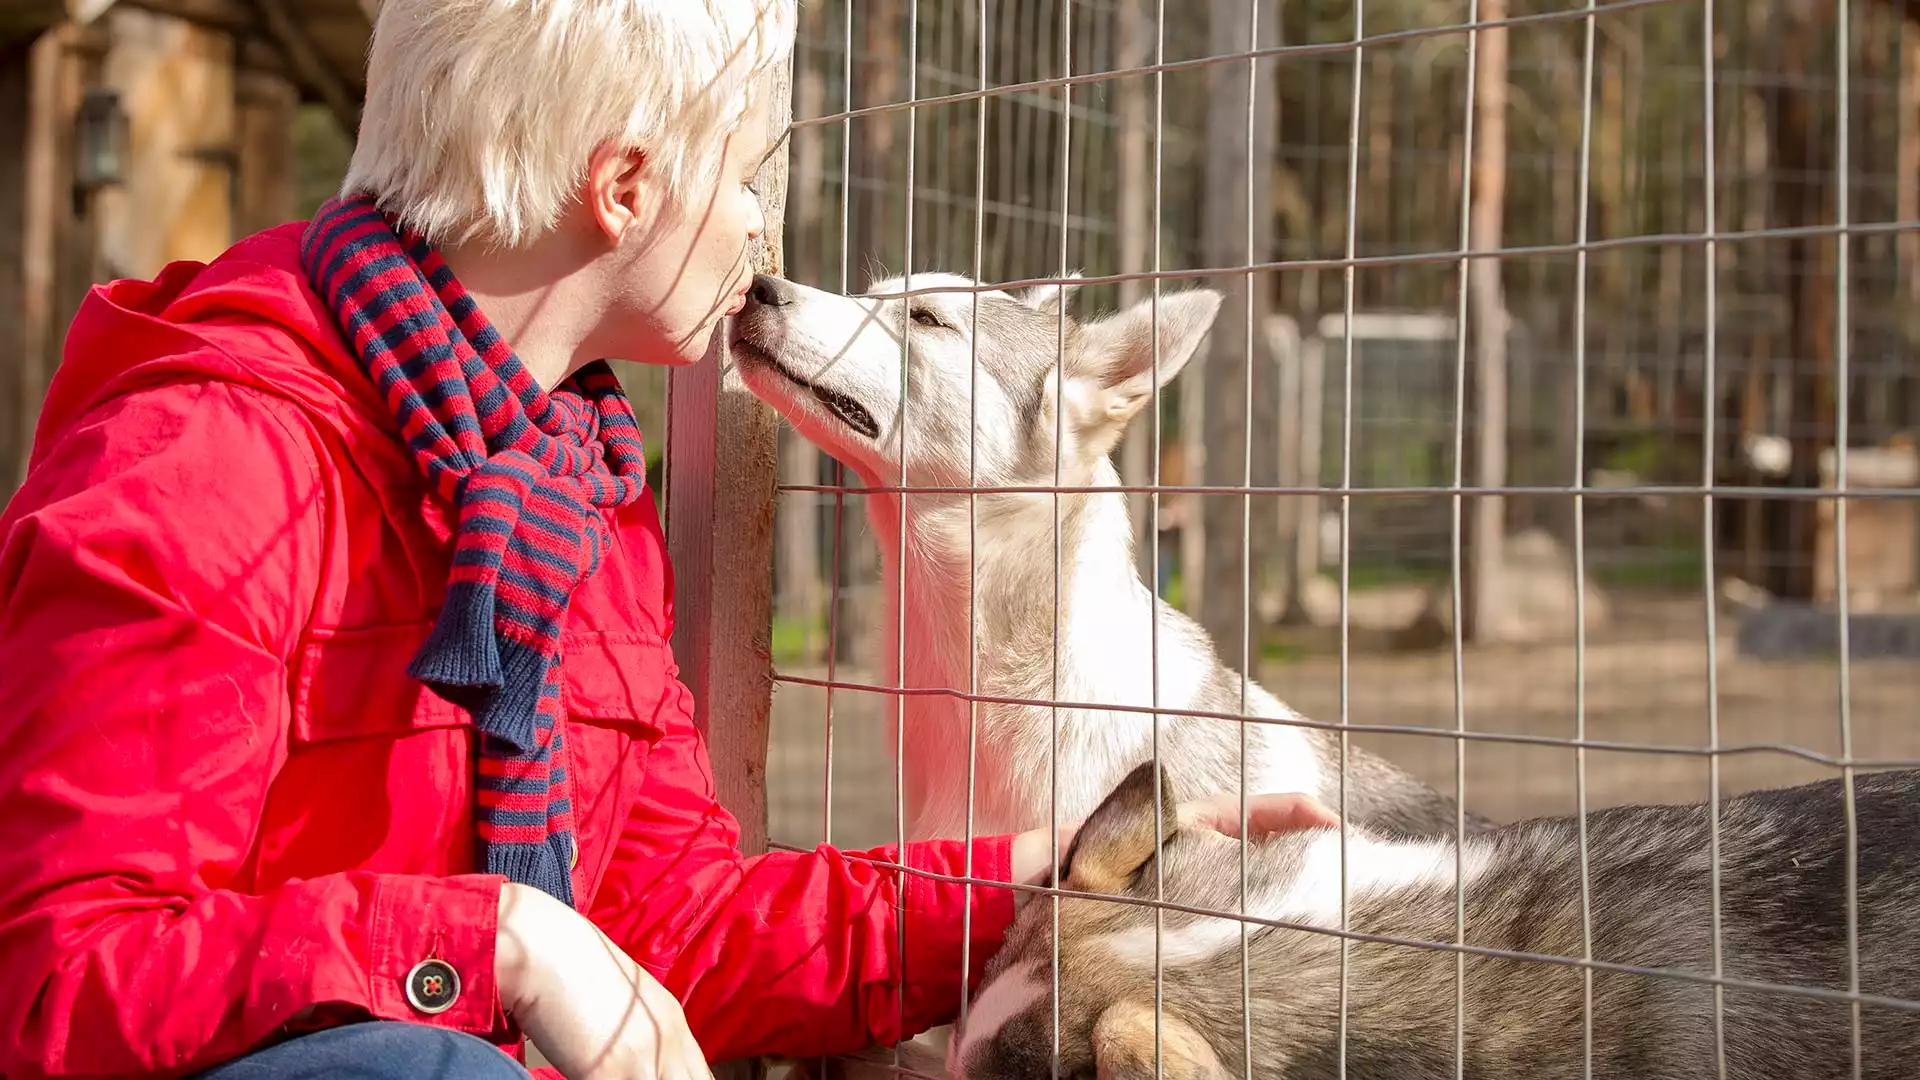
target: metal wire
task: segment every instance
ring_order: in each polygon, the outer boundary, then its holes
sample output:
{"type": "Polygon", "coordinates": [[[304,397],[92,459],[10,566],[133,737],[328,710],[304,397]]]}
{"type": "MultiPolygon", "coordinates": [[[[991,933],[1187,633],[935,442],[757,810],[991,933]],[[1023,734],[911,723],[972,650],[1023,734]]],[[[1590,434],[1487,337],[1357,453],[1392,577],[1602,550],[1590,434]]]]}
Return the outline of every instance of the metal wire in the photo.
{"type": "MultiPolygon", "coordinates": [[[[1868,1006],[1920,1014],[1920,1001],[1845,990],[1714,975],[1677,968],[1648,967],[1556,955],[1416,939],[1331,928],[1257,916],[1245,916],[1246,921],[1257,926],[1340,938],[1345,941],[1426,949],[1439,952],[1460,952],[1473,956],[1647,977],[1694,984],[1773,993],[1810,1000],[1868,1006]]],[[[1168,901],[980,879],[972,881],[857,853],[846,853],[846,858],[886,871],[946,884],[974,884],[1056,899],[1077,899],[1215,918],[1239,919],[1238,913],[1168,901]]],[[[807,851],[794,845],[770,844],[776,850],[807,851]]]]}
{"type": "MultiPolygon", "coordinates": [[[[1708,744],[1708,780],[1710,920],[1713,977],[1724,977],[1720,824],[1721,769],[1718,676],[1718,621],[1714,484],[1716,479],[1717,404],[1710,400],[1704,412],[1702,485],[1709,490],[1702,498],[1702,539],[1708,744]]],[[[1717,227],[1717,163],[1715,91],[1715,0],[1703,0],[1703,143],[1704,273],[1703,292],[1707,332],[1704,344],[1705,384],[1716,387],[1719,308],[1717,227]]],[[[1724,986],[1716,983],[1713,988],[1714,1053],[1717,1080],[1728,1078],[1724,986]]]]}
{"type": "MultiPolygon", "coordinates": [[[[806,484],[782,484],[778,489],[785,492],[821,492],[1027,494],[1123,493],[1230,495],[1338,495],[1359,498],[1388,498],[1436,494],[1435,488],[1407,485],[1331,485],[1316,487],[1301,485],[1254,485],[1247,487],[1215,485],[1122,485],[1106,486],[1076,485],[999,485],[967,487],[949,485],[879,486],[855,488],[806,484]]],[[[1842,493],[1828,490],[1769,486],[1719,485],[1623,485],[1618,487],[1510,485],[1449,486],[1444,492],[1478,496],[1575,496],[1586,499],[1719,496],[1725,498],[1785,500],[1843,500],[1864,501],[1920,499],[1920,488],[1890,487],[1852,490],[1842,493]]]]}
{"type": "MultiPolygon", "coordinates": [[[[905,100],[858,104],[852,3],[846,3],[840,110],[796,120],[794,128],[840,131],[840,288],[847,289],[850,255],[850,191],[886,196],[898,188],[892,180],[853,176],[852,121],[889,122],[897,112],[907,114],[905,261],[900,289],[877,300],[958,293],[973,301],[968,415],[969,431],[978,431],[981,405],[980,306],[982,294],[1071,285],[1144,291],[1151,300],[1152,378],[1149,476],[1145,483],[1136,471],[1119,485],[1064,483],[1065,373],[1070,331],[1063,287],[1055,326],[1053,484],[981,484],[979,448],[969,439],[966,484],[914,484],[908,470],[909,324],[902,335],[898,485],[779,484],[777,491],[834,496],[833,587],[829,607],[826,677],[776,671],[775,682],[827,692],[824,830],[832,842],[834,693],[877,695],[894,718],[894,827],[902,865],[869,859],[871,864],[903,875],[965,886],[970,913],[964,918],[958,1003],[963,1025],[968,1007],[967,975],[972,970],[972,887],[1005,884],[974,879],[975,789],[983,708],[1047,709],[1052,733],[1048,819],[1053,860],[1051,882],[1012,887],[1028,895],[1049,897],[1054,922],[1051,988],[1055,1079],[1060,1073],[1061,1034],[1060,900],[1067,897],[1148,906],[1154,912],[1154,1037],[1157,1074],[1164,1071],[1165,911],[1239,919],[1244,1075],[1254,1075],[1255,1025],[1251,932],[1267,926],[1331,935],[1340,941],[1338,1073],[1347,1075],[1351,1009],[1364,998],[1351,987],[1350,943],[1412,945],[1454,954],[1454,1076],[1465,1077],[1471,1037],[1468,1025],[1468,957],[1507,959],[1570,967],[1581,972],[1581,1047],[1585,1075],[1594,1075],[1596,972],[1666,978],[1710,987],[1713,1015],[1715,1071],[1724,1080],[1728,1073],[1725,990],[1762,990],[1851,1005],[1853,1074],[1861,1075],[1861,1011],[1864,1004],[1920,1012],[1920,1004],[1861,993],[1860,981],[1858,827],[1855,819],[1854,777],[1860,769],[1920,767],[1920,758],[1857,755],[1853,732],[1848,507],[1855,501],[1920,500],[1920,488],[1849,487],[1854,237],[1864,251],[1920,231],[1920,220],[1872,220],[1872,213],[1855,214],[1852,193],[1852,60],[1856,59],[1852,4],[1839,4],[1833,80],[1836,100],[1833,222],[1805,221],[1794,225],[1766,225],[1767,217],[1732,218],[1738,229],[1722,230],[1720,184],[1753,183],[1738,163],[1749,138],[1737,122],[1726,125],[1716,96],[1723,86],[1739,96],[1761,90],[1770,76],[1721,72],[1716,56],[1717,0],[1696,0],[1701,51],[1690,76],[1699,78],[1700,188],[1693,189],[1690,167],[1677,173],[1687,190],[1678,226],[1672,215],[1607,217],[1603,198],[1610,170],[1627,170],[1597,144],[1597,53],[1637,47],[1634,37],[1602,38],[1603,19],[1631,24],[1632,13],[1656,14],[1690,0],[1591,0],[1552,11],[1484,18],[1481,0],[1468,0],[1465,22],[1368,32],[1365,0],[1353,0],[1350,36],[1342,26],[1328,39],[1264,43],[1260,0],[1247,0],[1245,48],[1170,59],[1164,0],[1154,0],[1151,63],[1138,62],[1144,50],[1123,49],[1111,64],[1114,19],[1133,17],[1097,0],[1058,0],[1056,9],[1035,2],[997,10],[1003,36],[990,36],[988,0],[969,4],[977,33],[972,69],[964,80],[942,70],[939,53],[930,53],[924,73],[920,54],[921,12],[911,0],[905,100]],[[1337,734],[1339,762],[1337,809],[1341,818],[1340,913],[1337,928],[1313,927],[1251,915],[1248,842],[1240,843],[1236,912],[1196,908],[1168,902],[1158,859],[1152,900],[1087,896],[1062,887],[1060,761],[1062,710],[1149,717],[1154,771],[1161,778],[1162,723],[1168,717],[1239,721],[1239,814],[1243,838],[1251,809],[1248,722],[1337,734]],[[1726,504],[1754,499],[1805,504],[1832,499],[1835,601],[1838,608],[1838,754],[1778,742],[1728,743],[1722,730],[1716,512],[1726,504]],[[1720,802],[1724,759],[1768,755],[1839,770],[1845,783],[1847,990],[1790,986],[1729,977],[1722,940],[1720,802]],[[1700,596],[1704,604],[1706,731],[1703,746],[1594,738],[1589,727],[1589,525],[1622,500],[1696,501],[1700,508],[1700,596]],[[1831,487],[1722,483],[1720,320],[1730,315],[1729,333],[1741,317],[1737,279],[1729,278],[1734,299],[1723,305],[1721,259],[1732,265],[1741,246],[1794,242],[1837,249],[1834,334],[1836,384],[1831,487]],[[1705,764],[1709,820],[1711,967],[1707,972],[1680,971],[1599,960],[1596,956],[1588,767],[1592,751],[1698,759],[1705,764]],[[1466,580],[1467,509],[1492,500],[1550,499],[1571,509],[1572,737],[1474,729],[1467,712],[1467,588],[1484,584],[1466,580]],[[835,669],[840,621],[842,511],[846,494],[891,500],[899,507],[897,528],[906,533],[912,496],[965,495],[968,510],[968,660],[965,687],[910,685],[904,617],[895,622],[893,685],[849,677],[835,669]],[[1468,745],[1571,749],[1574,765],[1572,800],[1577,818],[1581,943],[1578,956],[1543,955],[1470,945],[1467,934],[1467,802],[1468,745]],[[1702,262],[1699,343],[1672,351],[1699,360],[1705,389],[1701,407],[1699,483],[1599,483],[1590,379],[1606,360],[1607,256],[1654,255],[1702,262]],[[1451,728],[1354,722],[1355,546],[1369,504],[1421,497],[1446,500],[1452,604],[1450,657],[1454,693],[1451,728]],[[1348,861],[1348,755],[1354,734],[1452,739],[1455,843],[1452,942],[1426,942],[1365,933],[1353,929],[1348,861]],[[1486,308],[1471,304],[1476,268],[1494,258],[1507,278],[1533,273],[1522,264],[1562,259],[1571,264],[1571,460],[1554,462],[1554,483],[1538,483],[1539,473],[1477,477],[1469,484],[1469,343],[1473,335],[1508,334],[1505,301],[1497,325],[1486,308]],[[1556,156],[1557,175],[1566,176],[1569,190],[1556,204],[1570,209],[1557,228],[1517,239],[1541,242],[1481,243],[1474,234],[1476,142],[1485,134],[1479,128],[1482,53],[1494,31],[1504,36],[1517,29],[1562,33],[1577,43],[1577,75],[1567,85],[1578,87],[1578,147],[1570,170],[1556,156]],[[1363,298],[1361,279],[1371,272],[1429,267],[1456,281],[1452,334],[1451,484],[1369,483],[1356,462],[1364,441],[1366,391],[1357,375],[1371,358],[1361,350],[1359,322],[1383,307],[1363,298]],[[1250,714],[1251,685],[1261,650],[1255,642],[1255,498],[1329,499],[1338,505],[1338,719],[1327,721],[1250,714]],[[1318,274],[1338,275],[1342,367],[1339,479],[1281,473],[1280,483],[1256,484],[1256,296],[1267,278],[1315,281],[1318,274]],[[1066,700],[1074,681],[1059,632],[1069,605],[1064,520],[1079,504],[1074,495],[1145,496],[1148,558],[1150,695],[1146,705],[1066,700]],[[1174,496],[1196,505],[1201,497],[1237,497],[1240,509],[1238,712],[1168,707],[1162,702],[1159,611],[1163,497],[1174,496]],[[1160,288],[1169,281],[1237,280],[1247,299],[1243,323],[1235,327],[1246,361],[1238,420],[1246,433],[1238,462],[1241,483],[1163,482],[1162,438],[1166,434],[1161,385],[1160,288]],[[1370,163],[1380,151],[1368,145],[1370,109],[1390,108],[1407,83],[1385,50],[1393,47],[1465,48],[1459,135],[1464,144],[1448,142],[1448,163],[1459,162],[1457,246],[1423,236],[1412,250],[1388,250],[1370,229],[1373,216],[1394,212],[1363,192],[1371,189],[1370,163]],[[1331,227],[1323,241],[1264,251],[1256,244],[1256,215],[1270,208],[1256,200],[1262,62],[1327,58],[1351,63],[1344,137],[1330,125],[1325,141],[1311,140],[1329,170],[1344,164],[1344,220],[1335,220],[1330,200],[1312,206],[1331,227]],[[1052,684],[1046,697],[984,693],[978,603],[980,522],[977,501],[983,495],[1049,495],[1053,512],[1052,684]],[[1179,149],[1182,133],[1170,133],[1166,78],[1223,68],[1216,76],[1238,80],[1233,64],[1244,64],[1247,97],[1244,260],[1231,262],[1234,252],[1206,248],[1207,259],[1165,260],[1163,226],[1169,212],[1193,214],[1164,196],[1165,154],[1179,149]],[[966,840],[964,871],[955,877],[905,865],[908,698],[942,696],[967,703],[966,840]],[[1151,259],[1112,259],[1094,244],[1118,231],[1093,198],[1076,186],[1097,169],[1100,140],[1111,132],[1102,87],[1119,79],[1151,79],[1151,259]],[[940,187],[937,149],[919,161],[922,110],[971,107],[974,154],[970,196],[957,186],[940,187]],[[916,251],[951,252],[961,230],[949,218],[971,212],[970,284],[916,283],[916,251]],[[1008,36],[1038,43],[1039,68],[1018,68],[997,81],[993,42],[1008,36]],[[1042,234],[1021,259],[991,249],[988,220],[1042,234]],[[1053,158],[1030,183],[1014,165],[1015,152],[1053,158]],[[990,127],[1001,135],[998,176],[990,174],[986,150],[990,127]],[[915,205],[938,210],[916,239],[915,205]],[[1087,246],[1080,268],[1094,272],[1069,276],[1077,240],[1087,246]],[[1054,276],[1022,277],[1017,274],[1055,263],[1054,276]],[[937,179],[929,184],[916,166],[925,163],[937,179]],[[1734,134],[1721,144],[1723,123],[1734,134]]],[[[1318,422],[1330,406],[1316,391],[1299,411],[1318,422]]],[[[903,613],[910,597],[903,570],[892,601],[903,613]]],[[[1183,566],[1190,597],[1201,584],[1192,566],[1183,566]]],[[[1376,7],[1374,22],[1398,17],[1391,5],[1376,7]]],[[[1304,319],[1320,312],[1316,301],[1301,302],[1304,319]]],[[[1446,78],[1458,77],[1459,60],[1448,59],[1446,78]]],[[[1204,437],[1183,424],[1182,437],[1190,442],[1204,437]]],[[[1305,330],[1315,345],[1333,335],[1305,330]]],[[[1728,353],[1733,365],[1743,362],[1736,343],[1728,353]]],[[[1507,109],[1518,125],[1524,102],[1507,109]]],[[[1871,118],[1862,121],[1868,141],[1876,129],[1871,118]]],[[[1340,87],[1327,80],[1333,109],[1340,87]]],[[[905,1075],[897,1044],[893,1069],[905,1075]]],[[[1735,195],[1727,203],[1737,208],[1748,204],[1735,195]]],[[[1625,108],[1610,118],[1625,123],[1625,108]]]]}
{"type": "MultiPolygon", "coordinates": [[[[1049,686],[1055,699],[1060,698],[1061,654],[1060,628],[1063,624],[1063,524],[1061,506],[1062,460],[1064,456],[1064,420],[1068,405],[1064,376],[1068,301],[1063,284],[1055,298],[1054,404],[1052,523],[1052,624],[1049,686]]],[[[1063,280],[1069,276],[1069,232],[1063,223],[1071,198],[1071,82],[1061,81],[1061,113],[1059,210],[1061,215],[1058,273],[1063,280]]],[[[1050,726],[1048,830],[1052,883],[1059,887],[1061,865],[1059,788],[1060,704],[1048,706],[1050,726]]],[[[1051,934],[1050,995],[1051,1078],[1060,1080],[1060,967],[1061,927],[1059,897],[1050,899],[1051,934]]],[[[1064,77],[1072,74],[1072,2],[1061,3],[1061,69],[1064,77]]],[[[1155,772],[1158,781],[1158,750],[1155,746],[1155,772]]],[[[1156,1044],[1160,1011],[1156,1007],[1156,1044]]]]}
{"type": "MultiPolygon", "coordinates": [[[[1293,272],[1315,270],[1360,270],[1388,267],[1454,263],[1463,257],[1459,250],[1446,250],[1383,255],[1273,260],[1248,266],[1208,267],[1100,275],[1021,277],[974,285],[944,284],[923,286],[910,292],[868,294],[879,299],[897,299],[912,296],[963,293],[992,293],[1048,285],[1073,285],[1085,287],[1145,280],[1188,280],[1255,273],[1293,272]]],[[[1466,259],[1516,260],[1630,249],[1705,245],[1708,238],[1699,233],[1638,234],[1580,243],[1504,246],[1493,250],[1468,252],[1466,259]]],[[[1920,231],[1920,221],[1887,221],[1827,225],[1771,227],[1720,233],[1718,240],[1732,242],[1851,236],[1867,237],[1920,231]]]]}
{"type": "MultiPolygon", "coordinates": [[[[969,694],[979,693],[979,660],[978,621],[974,611],[978,593],[978,493],[968,492],[968,591],[969,603],[967,675],[969,694]]],[[[971,277],[978,282],[984,275],[983,262],[985,209],[987,100],[984,96],[977,102],[975,148],[975,207],[971,277]]],[[[979,304],[976,299],[969,309],[968,480],[970,488],[978,484],[978,414],[979,392],[979,304]]],[[[968,736],[964,819],[965,871],[970,878],[973,872],[978,754],[979,702],[968,701],[968,736]]],[[[970,1004],[968,980],[972,969],[972,885],[964,888],[957,1030],[964,1029],[970,1004]]],[[[977,18],[978,81],[983,91],[988,86],[988,0],[979,0],[977,18]]]]}
{"type": "Polygon", "coordinates": [[[1575,739],[1519,733],[1469,730],[1461,731],[1416,726],[1311,720],[1307,718],[1242,714],[1211,710],[1029,697],[963,693],[952,687],[902,687],[842,680],[831,684],[825,679],[776,672],[772,677],[776,683],[836,688],[880,695],[947,696],[980,703],[1197,718],[1341,732],[1407,735],[1478,742],[1700,757],[1763,753],[1774,753],[1837,768],[1847,764],[1856,769],[1895,769],[1920,767],[1920,758],[1859,758],[1825,754],[1789,744],[1759,743],[1725,745],[1719,749],[1617,740],[1575,739]]]}
{"type": "MultiPolygon", "coordinates": [[[[1343,350],[1342,437],[1339,515],[1339,778],[1336,809],[1339,820],[1339,930],[1349,931],[1350,910],[1348,777],[1351,723],[1351,552],[1354,425],[1355,285],[1358,236],[1361,109],[1364,81],[1364,0],[1353,0],[1352,78],[1349,121],[1343,307],[1343,350]]],[[[1350,992],[1349,938],[1342,936],[1339,952],[1337,1077],[1343,1080],[1347,1077],[1350,992]]]]}
{"type": "MultiPolygon", "coordinates": [[[[1583,496],[1573,496],[1574,605],[1575,663],[1575,739],[1584,740],[1587,734],[1586,688],[1587,618],[1586,508],[1583,496]]],[[[1576,254],[1575,325],[1574,465],[1571,483],[1583,487],[1586,473],[1586,399],[1588,368],[1588,279],[1590,254],[1585,249],[1576,254]]],[[[1594,62],[1596,34],[1595,0],[1588,0],[1583,41],[1577,242],[1583,245],[1589,240],[1594,62]]],[[[1588,808],[1587,751],[1576,746],[1575,759],[1578,826],[1582,958],[1593,959],[1593,925],[1588,808]]],[[[1582,970],[1582,1019],[1583,1077],[1592,1080],[1594,1045],[1594,976],[1591,968],[1582,970]]],[[[1706,152],[1710,159],[1714,150],[1709,137],[1706,152]]]]}
{"type": "MultiPolygon", "coordinates": [[[[1851,398],[1850,363],[1850,247],[1845,229],[1850,218],[1851,180],[1851,50],[1852,6],[1849,0],[1839,0],[1836,17],[1837,96],[1836,139],[1836,223],[1842,231],[1837,234],[1835,346],[1835,489],[1844,496],[1848,489],[1851,398]]],[[[1838,618],[1838,699],[1842,758],[1850,758],[1853,749],[1848,557],[1848,503],[1843,496],[1836,502],[1834,540],[1838,618]]],[[[1858,833],[1855,770],[1850,763],[1842,766],[1843,800],[1845,819],[1845,901],[1849,991],[1857,995],[1860,988],[1858,833]]],[[[1853,1080],[1862,1076],[1862,1011],[1857,996],[1851,1001],[1850,1063],[1853,1080]]]]}
{"type": "MultiPolygon", "coordinates": [[[[911,346],[915,321],[910,317],[900,320],[899,363],[898,473],[903,491],[897,497],[897,528],[906,536],[910,526],[909,495],[906,491],[910,459],[909,436],[911,421],[911,346]]],[[[907,122],[903,286],[911,291],[915,248],[915,175],[919,109],[911,104],[906,113],[907,122]]],[[[905,802],[906,724],[905,695],[895,698],[895,841],[903,864],[908,853],[905,802]]],[[[903,686],[906,678],[907,567],[896,566],[895,670],[897,683],[903,686]]],[[[909,103],[918,101],[919,51],[919,0],[909,0],[909,30],[906,47],[909,103]]],[[[896,1031],[904,1031],[907,992],[905,967],[897,966],[896,1031]]],[[[906,956],[908,905],[901,903],[896,912],[896,956],[906,956]]],[[[900,1043],[892,1048],[896,1067],[900,1062],[900,1043]]]]}
{"type": "MultiPolygon", "coordinates": [[[[1332,42],[1274,46],[1174,62],[1157,61],[1154,65],[1094,72],[999,85],[989,89],[926,97],[914,103],[920,106],[938,106],[973,101],[983,97],[1010,97],[1045,90],[1105,82],[1142,74],[1162,75],[1254,60],[1275,59],[1297,59],[1315,55],[1353,53],[1360,48],[1389,45],[1467,33],[1491,27],[1530,27],[1585,18],[1583,10],[1553,11],[1494,20],[1427,27],[1332,42]]],[[[792,122],[795,128],[906,110],[912,106],[906,102],[891,102],[792,122]]],[[[1618,0],[1608,5],[1609,12],[1622,12],[1642,8],[1685,3],[1691,0],[1618,0]]]]}
{"type": "MultiPolygon", "coordinates": [[[[1469,254],[1473,247],[1471,221],[1474,168],[1474,140],[1477,116],[1478,30],[1468,35],[1468,57],[1462,117],[1463,137],[1459,243],[1458,296],[1455,324],[1455,401],[1453,435],[1453,495],[1450,501],[1450,581],[1454,612],[1450,628],[1456,732],[1467,731],[1464,631],[1465,598],[1462,550],[1465,472],[1465,438],[1467,407],[1467,354],[1471,285],[1469,254]]],[[[1465,765],[1467,739],[1455,742],[1455,940],[1465,945],[1465,886],[1464,861],[1466,786],[1465,765]]],[[[1466,1021],[1465,954],[1455,954],[1454,1080],[1464,1079],[1466,1051],[1466,1021]]],[[[1479,24],[1479,0],[1470,0],[1469,23],[1479,24]]],[[[1351,310],[1342,329],[1350,341],[1352,334],[1351,310]]]]}
{"type": "MultiPolygon", "coordinates": [[[[1242,484],[1250,491],[1241,497],[1240,563],[1241,573],[1241,645],[1238,669],[1239,712],[1247,713],[1251,665],[1255,654],[1252,591],[1253,450],[1256,351],[1254,333],[1257,279],[1250,273],[1242,281],[1245,320],[1242,352],[1244,371],[1242,430],[1242,484]]],[[[1244,260],[1249,266],[1255,261],[1256,209],[1256,116],[1259,111],[1260,91],[1257,59],[1247,60],[1247,111],[1245,128],[1246,186],[1244,231],[1246,239],[1244,260]]],[[[1248,726],[1238,726],[1239,787],[1238,903],[1240,914],[1246,914],[1249,891],[1249,813],[1248,726]]],[[[1241,922],[1239,933],[1244,1080],[1253,1080],[1254,1053],[1250,945],[1247,923],[1241,922]]],[[[1260,0],[1248,0],[1248,51],[1260,48],[1260,0]]]]}

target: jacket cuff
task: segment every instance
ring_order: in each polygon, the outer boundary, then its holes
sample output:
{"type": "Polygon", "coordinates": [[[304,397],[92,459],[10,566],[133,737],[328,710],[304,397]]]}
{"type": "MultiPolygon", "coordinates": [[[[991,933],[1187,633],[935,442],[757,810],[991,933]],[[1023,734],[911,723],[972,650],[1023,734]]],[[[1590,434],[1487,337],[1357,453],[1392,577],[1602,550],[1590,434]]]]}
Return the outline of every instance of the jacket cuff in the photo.
{"type": "Polygon", "coordinates": [[[396,876],[382,878],[374,895],[368,970],[370,1010],[377,1019],[422,1023],[495,1038],[514,1035],[502,1008],[494,970],[500,892],[505,880],[504,876],[475,874],[444,878],[396,876]],[[458,984],[450,1002],[444,999],[453,984],[445,972],[449,969],[458,984]],[[431,959],[446,966],[421,969],[416,980],[416,968],[431,959]]]}
{"type": "MultiPolygon", "coordinates": [[[[997,952],[1015,915],[1013,889],[982,884],[964,885],[906,873],[900,908],[906,921],[904,1036],[952,1021],[958,1014],[962,994],[976,990],[989,960],[997,952]],[[963,941],[967,942],[968,967],[964,989],[960,980],[963,941]],[[962,918],[970,907],[971,919],[962,918]]],[[[966,845],[950,841],[907,845],[903,864],[953,877],[967,877],[966,845]]],[[[1003,883],[1011,880],[1012,836],[975,838],[971,843],[973,880],[1003,883]]]]}

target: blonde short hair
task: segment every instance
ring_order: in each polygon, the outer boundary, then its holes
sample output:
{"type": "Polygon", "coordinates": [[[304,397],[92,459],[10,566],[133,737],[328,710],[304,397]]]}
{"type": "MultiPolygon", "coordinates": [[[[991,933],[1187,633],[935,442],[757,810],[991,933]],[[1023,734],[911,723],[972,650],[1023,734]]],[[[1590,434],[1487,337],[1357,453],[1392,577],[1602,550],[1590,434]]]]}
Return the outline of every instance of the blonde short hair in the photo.
{"type": "Polygon", "coordinates": [[[758,78],[792,51],[796,23],[795,0],[382,0],[370,49],[368,94],[343,194],[366,193],[436,244],[478,242],[516,248],[550,230],[576,191],[593,150],[610,140],[644,150],[665,170],[676,198],[714,180],[726,136],[749,110],[758,78]]]}

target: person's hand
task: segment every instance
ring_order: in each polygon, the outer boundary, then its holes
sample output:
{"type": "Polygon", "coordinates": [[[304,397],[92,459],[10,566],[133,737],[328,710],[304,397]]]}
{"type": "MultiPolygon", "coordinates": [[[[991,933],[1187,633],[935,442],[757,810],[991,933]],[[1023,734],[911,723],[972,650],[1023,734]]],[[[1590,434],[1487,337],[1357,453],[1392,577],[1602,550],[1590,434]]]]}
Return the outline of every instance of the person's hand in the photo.
{"type": "MultiPolygon", "coordinates": [[[[1247,819],[1249,838],[1255,842],[1274,835],[1317,828],[1339,828],[1339,815],[1312,796],[1299,793],[1268,793],[1248,796],[1247,819]]],[[[1167,828],[1207,829],[1236,839],[1240,834],[1240,800],[1236,793],[1222,793],[1208,798],[1181,803],[1176,809],[1176,820],[1167,823],[1167,828]]],[[[1050,829],[1029,830],[1014,837],[1012,851],[1013,881],[1030,885],[1050,885],[1053,861],[1050,829]]],[[[1080,823],[1060,827],[1058,845],[1063,857],[1071,845],[1080,823]]],[[[1021,909],[1032,894],[1022,890],[1014,892],[1016,910],[1021,909]]]]}
{"type": "Polygon", "coordinates": [[[705,1058],[690,1032],[678,1000],[583,916],[540,889],[509,882],[501,890],[496,952],[496,974],[503,1006],[531,1041],[568,1080],[713,1080],[705,1058]]]}
{"type": "MultiPolygon", "coordinates": [[[[1271,793],[1248,796],[1247,803],[1248,840],[1257,841],[1273,835],[1319,828],[1339,828],[1340,820],[1337,814],[1314,797],[1299,793],[1271,793]]],[[[1181,827],[1210,829],[1233,838],[1240,837],[1241,816],[1239,795],[1233,793],[1222,793],[1206,799],[1181,804],[1176,810],[1181,827]]]]}

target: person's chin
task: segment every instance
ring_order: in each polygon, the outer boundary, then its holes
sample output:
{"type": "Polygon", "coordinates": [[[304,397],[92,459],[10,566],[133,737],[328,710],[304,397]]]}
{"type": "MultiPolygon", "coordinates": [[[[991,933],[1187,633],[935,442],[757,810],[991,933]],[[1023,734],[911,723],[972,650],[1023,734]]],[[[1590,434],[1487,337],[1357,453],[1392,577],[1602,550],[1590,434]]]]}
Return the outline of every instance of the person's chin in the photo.
{"type": "Polygon", "coordinates": [[[720,355],[721,343],[720,335],[726,321],[724,315],[717,313],[703,325],[682,336],[675,347],[665,350],[660,362],[670,366],[681,367],[700,363],[711,355],[720,355]]]}

